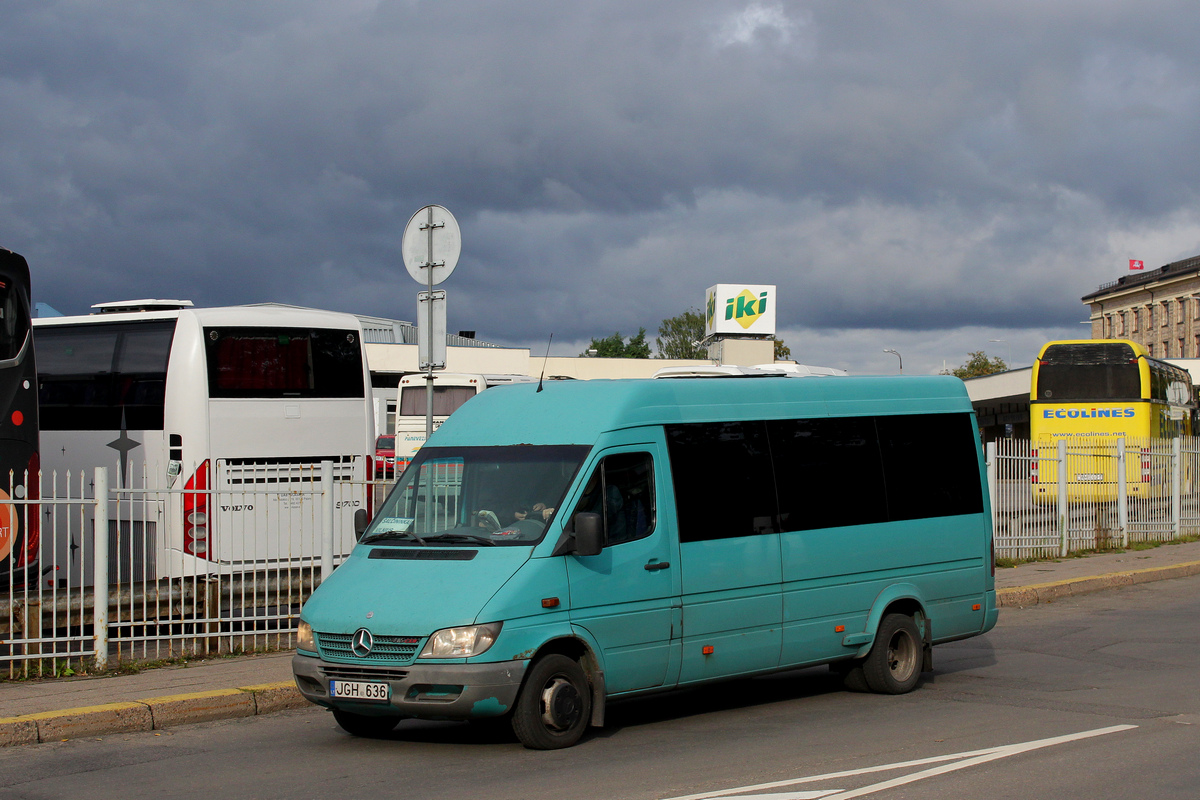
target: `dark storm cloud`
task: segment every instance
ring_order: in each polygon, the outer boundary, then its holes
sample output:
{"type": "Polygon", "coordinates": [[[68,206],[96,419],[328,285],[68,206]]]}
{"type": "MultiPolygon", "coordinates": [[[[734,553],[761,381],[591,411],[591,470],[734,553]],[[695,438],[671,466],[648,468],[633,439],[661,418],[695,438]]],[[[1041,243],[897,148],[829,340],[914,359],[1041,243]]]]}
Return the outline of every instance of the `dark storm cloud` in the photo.
{"type": "Polygon", "coordinates": [[[138,296],[186,297],[203,304],[275,300],[411,319],[417,289],[399,264],[399,235],[410,214],[430,201],[451,207],[464,229],[464,259],[449,283],[451,324],[499,341],[576,340],[646,327],[699,302],[708,284],[741,281],[780,284],[780,328],[826,330],[1036,330],[1074,325],[1084,312],[1078,298],[1118,274],[1125,257],[1155,265],[1200,251],[1198,92],[1197,17],[1185,2],[933,3],[756,2],[572,3],[321,2],[184,4],[74,1],[3,4],[0,15],[0,243],[26,253],[34,267],[36,298],[75,313],[94,302],[138,296]]]}

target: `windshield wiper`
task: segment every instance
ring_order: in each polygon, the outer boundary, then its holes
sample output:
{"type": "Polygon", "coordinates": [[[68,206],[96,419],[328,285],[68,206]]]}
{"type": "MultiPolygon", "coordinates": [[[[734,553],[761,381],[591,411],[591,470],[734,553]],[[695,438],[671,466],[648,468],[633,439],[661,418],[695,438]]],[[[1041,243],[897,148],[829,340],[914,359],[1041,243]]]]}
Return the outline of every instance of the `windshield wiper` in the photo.
{"type": "Polygon", "coordinates": [[[425,545],[425,540],[421,537],[409,531],[386,531],[377,533],[364,537],[360,542],[365,543],[392,540],[404,540],[406,539],[414,541],[421,545],[425,545]]]}
{"type": "Polygon", "coordinates": [[[470,542],[484,545],[497,546],[496,542],[485,537],[467,534],[451,533],[445,533],[441,534],[437,534],[426,537],[429,541],[454,542],[470,542]]]}

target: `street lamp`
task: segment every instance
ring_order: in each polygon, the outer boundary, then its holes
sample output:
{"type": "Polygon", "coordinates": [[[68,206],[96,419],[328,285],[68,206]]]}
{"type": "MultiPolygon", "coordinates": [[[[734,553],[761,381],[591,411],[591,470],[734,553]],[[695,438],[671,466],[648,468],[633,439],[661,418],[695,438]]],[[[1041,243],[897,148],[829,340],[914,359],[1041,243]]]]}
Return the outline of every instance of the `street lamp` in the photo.
{"type": "Polygon", "coordinates": [[[903,363],[901,354],[897,350],[893,349],[884,349],[883,352],[892,354],[896,356],[899,360],[899,369],[901,375],[903,372],[903,363]]]}

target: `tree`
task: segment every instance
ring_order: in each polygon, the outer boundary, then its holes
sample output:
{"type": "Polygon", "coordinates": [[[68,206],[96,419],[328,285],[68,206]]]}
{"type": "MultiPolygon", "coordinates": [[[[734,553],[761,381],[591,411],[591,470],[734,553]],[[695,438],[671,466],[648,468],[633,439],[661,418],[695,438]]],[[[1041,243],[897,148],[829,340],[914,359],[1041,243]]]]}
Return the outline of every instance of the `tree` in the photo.
{"type": "Polygon", "coordinates": [[[774,341],[774,361],[788,361],[792,359],[790,348],[781,339],[775,338],[774,341]]]}
{"type": "Polygon", "coordinates": [[[674,317],[664,319],[660,324],[655,343],[657,358],[670,359],[703,359],[708,357],[707,350],[697,345],[705,336],[705,318],[703,312],[693,307],[674,317]]]}
{"type": "Polygon", "coordinates": [[[945,370],[940,374],[953,375],[962,379],[984,376],[1009,370],[1006,362],[999,357],[989,358],[985,352],[981,350],[968,353],[969,358],[963,365],[952,370],[945,370]]]}
{"type": "Polygon", "coordinates": [[[592,339],[587,352],[580,355],[584,356],[591,355],[590,351],[595,350],[595,357],[618,358],[650,358],[650,348],[645,339],[646,331],[642,326],[637,334],[629,338],[628,343],[618,331],[608,337],[592,339]]]}

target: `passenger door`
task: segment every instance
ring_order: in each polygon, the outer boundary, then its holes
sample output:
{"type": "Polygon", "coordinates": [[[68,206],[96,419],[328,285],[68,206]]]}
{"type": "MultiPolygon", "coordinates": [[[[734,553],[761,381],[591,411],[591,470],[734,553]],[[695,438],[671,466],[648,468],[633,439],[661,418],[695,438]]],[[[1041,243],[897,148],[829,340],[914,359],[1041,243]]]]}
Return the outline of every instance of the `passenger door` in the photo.
{"type": "Polygon", "coordinates": [[[678,626],[680,583],[677,540],[672,536],[669,518],[664,516],[658,498],[665,476],[665,460],[659,445],[651,443],[606,448],[591,460],[586,484],[570,513],[589,512],[601,514],[606,535],[604,549],[597,556],[566,556],[570,588],[572,623],[587,630],[602,649],[607,690],[610,695],[674,683],[678,668],[678,626]]]}
{"type": "Polygon", "coordinates": [[[667,439],[671,462],[673,503],[676,512],[682,569],[683,633],[680,684],[773,669],[780,663],[782,637],[781,558],[778,511],[765,428],[762,422],[726,422],[667,425],[667,439]]]}

